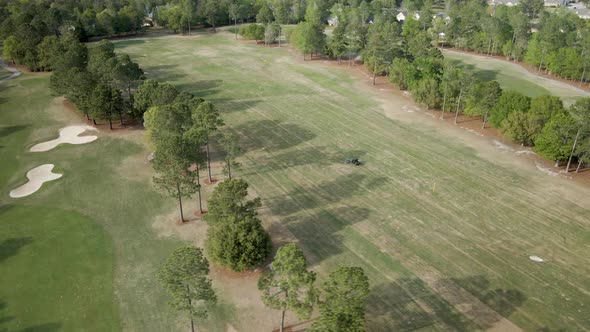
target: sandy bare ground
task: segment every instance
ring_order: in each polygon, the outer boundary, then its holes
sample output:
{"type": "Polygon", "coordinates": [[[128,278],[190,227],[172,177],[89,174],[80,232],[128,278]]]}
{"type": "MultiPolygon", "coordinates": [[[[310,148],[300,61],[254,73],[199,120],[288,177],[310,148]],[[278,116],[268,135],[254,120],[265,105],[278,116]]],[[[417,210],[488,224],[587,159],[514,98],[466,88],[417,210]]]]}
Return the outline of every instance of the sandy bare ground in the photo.
{"type": "Polygon", "coordinates": [[[30,149],[31,152],[43,152],[51,150],[56,147],[60,144],[84,144],[89,143],[95,141],[98,137],[93,135],[87,136],[78,136],[87,131],[97,131],[97,128],[87,125],[73,125],[59,129],[59,137],[53,140],[37,144],[30,149]]]}
{"type": "Polygon", "coordinates": [[[45,164],[34,168],[27,172],[26,176],[29,180],[28,182],[12,190],[9,195],[13,198],[19,198],[28,196],[34,193],[39,190],[44,183],[50,181],[55,180],[63,176],[61,174],[53,173],[52,170],[55,166],[52,164],[45,164]]]}

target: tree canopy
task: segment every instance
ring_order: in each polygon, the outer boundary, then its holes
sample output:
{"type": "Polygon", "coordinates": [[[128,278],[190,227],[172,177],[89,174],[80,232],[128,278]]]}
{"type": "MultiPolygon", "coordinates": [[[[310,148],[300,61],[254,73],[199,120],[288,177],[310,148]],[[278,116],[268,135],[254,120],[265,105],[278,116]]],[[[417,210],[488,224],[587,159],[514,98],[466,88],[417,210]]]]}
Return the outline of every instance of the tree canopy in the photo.
{"type": "Polygon", "coordinates": [[[209,265],[200,248],[194,247],[181,247],[172,252],[172,253],[158,272],[158,277],[164,288],[168,291],[170,298],[169,304],[173,309],[185,312],[188,316],[190,320],[192,331],[194,331],[194,320],[201,320],[206,318],[210,309],[216,302],[216,296],[211,284],[211,280],[208,277],[209,269],[209,265]]]}
{"type": "Polygon", "coordinates": [[[299,319],[308,319],[318,299],[318,291],[314,284],[316,277],[315,273],[307,270],[307,263],[303,253],[295,244],[291,243],[283,246],[278,249],[269,271],[265,272],[259,280],[258,286],[262,293],[262,300],[264,304],[270,308],[282,311],[281,326],[283,330],[285,310],[293,311],[299,319]]]}

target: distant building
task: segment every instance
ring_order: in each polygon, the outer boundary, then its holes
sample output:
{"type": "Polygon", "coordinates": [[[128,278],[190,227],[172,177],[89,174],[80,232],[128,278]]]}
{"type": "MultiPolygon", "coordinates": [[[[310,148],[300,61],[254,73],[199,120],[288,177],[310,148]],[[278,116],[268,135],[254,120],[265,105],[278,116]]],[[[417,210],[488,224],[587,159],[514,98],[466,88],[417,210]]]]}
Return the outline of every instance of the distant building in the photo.
{"type": "Polygon", "coordinates": [[[330,16],[327,21],[328,21],[329,26],[337,26],[339,21],[338,22],[338,17],[336,16],[330,16]]]}
{"type": "Polygon", "coordinates": [[[489,3],[490,6],[505,5],[509,7],[511,7],[515,6],[519,4],[519,0],[491,0],[489,3]]]}
{"type": "Polygon", "coordinates": [[[577,3],[569,6],[566,8],[574,13],[579,17],[583,19],[590,19],[590,9],[585,6],[582,4],[577,3]]]}
{"type": "MultiPolygon", "coordinates": [[[[408,16],[413,14],[406,12],[408,11],[401,11],[396,15],[396,19],[400,22],[406,20],[406,19],[408,16]]],[[[414,12],[413,15],[414,19],[418,20],[420,19],[420,15],[418,12],[414,12]]]]}
{"type": "Polygon", "coordinates": [[[567,0],[544,0],[544,6],[547,7],[551,7],[555,8],[560,7],[565,7],[570,2],[567,0]]]}
{"type": "Polygon", "coordinates": [[[450,16],[449,16],[444,13],[439,13],[434,15],[433,14],[433,19],[438,19],[436,18],[443,20],[448,24],[451,20],[450,16]]]}

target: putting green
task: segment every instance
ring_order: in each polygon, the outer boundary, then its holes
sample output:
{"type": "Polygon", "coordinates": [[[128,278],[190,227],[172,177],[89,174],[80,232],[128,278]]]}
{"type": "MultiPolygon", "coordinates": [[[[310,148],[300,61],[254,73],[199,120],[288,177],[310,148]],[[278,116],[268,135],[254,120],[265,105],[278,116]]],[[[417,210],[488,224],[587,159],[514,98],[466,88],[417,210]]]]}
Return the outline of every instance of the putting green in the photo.
{"type": "Polygon", "coordinates": [[[0,209],[0,265],[3,272],[0,275],[0,318],[0,327],[8,331],[115,331],[119,329],[119,317],[112,286],[113,268],[113,254],[110,238],[102,228],[92,220],[77,213],[52,207],[3,205],[0,209]]]}

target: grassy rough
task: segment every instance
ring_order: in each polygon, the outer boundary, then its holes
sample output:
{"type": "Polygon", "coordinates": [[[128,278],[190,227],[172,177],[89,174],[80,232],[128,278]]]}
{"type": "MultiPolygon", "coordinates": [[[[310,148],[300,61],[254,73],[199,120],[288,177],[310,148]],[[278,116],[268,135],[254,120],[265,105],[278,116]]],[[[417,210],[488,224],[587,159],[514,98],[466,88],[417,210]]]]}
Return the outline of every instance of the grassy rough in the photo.
{"type": "Polygon", "coordinates": [[[575,196],[576,191],[569,185],[522,168],[509,168],[466,147],[453,136],[416,123],[411,124],[387,118],[373,97],[359,91],[354,78],[345,70],[300,62],[285,49],[265,48],[232,40],[231,35],[202,34],[191,38],[170,37],[118,42],[116,48],[130,54],[146,71],[149,77],[167,81],[212,101],[221,108],[228,128],[239,135],[245,152],[240,158],[243,166],[236,174],[249,182],[262,199],[269,220],[283,225],[299,242],[313,266],[322,276],[339,264],[363,266],[371,280],[372,290],[368,304],[368,327],[373,331],[410,330],[414,329],[467,331],[487,328],[495,323],[485,318],[468,319],[470,301],[453,306],[449,296],[443,296],[446,285],[458,286],[523,329],[534,330],[541,328],[579,330],[590,329],[590,319],[586,313],[590,288],[589,245],[590,206],[575,196]],[[361,167],[347,167],[342,161],[349,157],[358,157],[366,164],[361,167]],[[547,264],[532,264],[527,255],[538,255],[549,260],[547,264]]]}
{"type": "Polygon", "coordinates": [[[163,331],[177,328],[179,321],[177,315],[167,309],[165,294],[155,278],[155,271],[173,249],[181,244],[177,239],[159,237],[151,226],[155,218],[174,209],[174,200],[163,199],[151,186],[151,168],[144,162],[147,152],[141,144],[141,131],[130,139],[100,134],[98,141],[83,145],[61,145],[51,151],[31,154],[28,149],[33,144],[55,138],[60,127],[82,119],[65,108],[60,100],[49,95],[49,74],[26,74],[0,86],[0,161],[0,213],[1,241],[32,237],[32,243],[23,243],[22,249],[11,253],[11,247],[1,247],[2,255],[10,254],[9,258],[0,262],[1,270],[0,296],[7,311],[0,315],[13,318],[0,321],[0,330],[6,328],[11,331],[41,326],[48,331],[60,330],[69,331],[163,331]],[[44,163],[55,163],[55,172],[65,174],[61,179],[47,183],[33,195],[20,199],[10,199],[7,192],[25,181],[24,175],[29,169],[44,163]],[[17,287],[12,283],[21,280],[17,287]],[[52,283],[45,283],[48,277],[52,283]]]}

